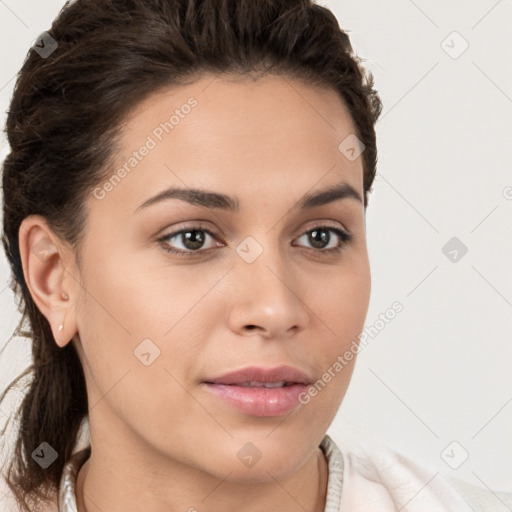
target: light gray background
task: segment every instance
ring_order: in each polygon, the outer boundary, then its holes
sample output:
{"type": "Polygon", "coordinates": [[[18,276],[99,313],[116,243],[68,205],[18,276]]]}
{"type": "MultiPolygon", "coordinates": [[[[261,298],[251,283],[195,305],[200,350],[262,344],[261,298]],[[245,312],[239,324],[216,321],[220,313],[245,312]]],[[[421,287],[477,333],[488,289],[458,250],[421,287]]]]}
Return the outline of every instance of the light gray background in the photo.
{"type": "MultiPolygon", "coordinates": [[[[357,445],[388,446],[444,474],[451,474],[477,485],[498,490],[512,490],[512,390],[510,369],[512,361],[512,172],[512,65],[512,1],[490,1],[335,0],[319,2],[333,10],[374,76],[385,107],[377,128],[379,159],[377,176],[366,219],[372,278],[372,296],[366,324],[370,326],[398,299],[405,309],[374,336],[360,354],[352,382],[339,413],[328,433],[343,447],[357,445]],[[469,249],[454,263],[441,250],[455,236],[469,249]],[[457,469],[450,468],[463,458],[466,450],[470,457],[457,469]],[[453,442],[445,456],[440,455],[453,442]]],[[[0,0],[0,104],[2,126],[17,73],[34,38],[49,27],[64,2],[56,0],[0,0]]],[[[0,257],[0,345],[10,337],[18,321],[13,295],[7,285],[8,269],[3,250],[0,257]]],[[[0,361],[0,389],[22,371],[31,358],[26,342],[13,340],[0,361]]],[[[1,159],[8,152],[6,139],[1,137],[1,159]]],[[[11,410],[1,410],[2,423],[11,410]]]]}

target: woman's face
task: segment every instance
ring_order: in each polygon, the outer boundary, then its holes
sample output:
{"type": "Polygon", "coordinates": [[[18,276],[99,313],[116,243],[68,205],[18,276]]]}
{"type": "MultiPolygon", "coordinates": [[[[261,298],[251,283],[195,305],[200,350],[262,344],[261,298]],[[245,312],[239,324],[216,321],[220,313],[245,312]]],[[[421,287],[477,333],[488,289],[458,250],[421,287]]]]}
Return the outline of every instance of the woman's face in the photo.
{"type": "Polygon", "coordinates": [[[293,472],[315,451],[336,414],[348,386],[356,358],[344,358],[363,329],[370,296],[370,274],[366,243],[363,198],[363,161],[354,138],[355,128],[347,109],[334,91],[320,91],[285,78],[268,77],[255,81],[203,76],[198,82],[153,95],[137,107],[126,120],[119,154],[108,178],[95,189],[86,203],[88,218],[76,293],[75,319],[78,332],[74,339],[83,360],[87,383],[93,446],[103,450],[133,446],[164,460],[171,459],[222,478],[263,481],[293,472]],[[245,388],[231,401],[221,395],[222,386],[205,384],[227,373],[249,367],[272,368],[288,365],[306,374],[312,383],[320,380],[316,395],[304,387],[299,398],[292,391],[245,388]],[[232,199],[194,195],[190,201],[170,196],[150,201],[168,189],[199,189],[202,193],[225,195],[232,199]],[[356,191],[303,205],[304,199],[330,187],[343,187],[356,191]],[[184,250],[185,255],[169,253],[167,249],[184,250]],[[347,242],[337,230],[353,235],[347,242]]]}

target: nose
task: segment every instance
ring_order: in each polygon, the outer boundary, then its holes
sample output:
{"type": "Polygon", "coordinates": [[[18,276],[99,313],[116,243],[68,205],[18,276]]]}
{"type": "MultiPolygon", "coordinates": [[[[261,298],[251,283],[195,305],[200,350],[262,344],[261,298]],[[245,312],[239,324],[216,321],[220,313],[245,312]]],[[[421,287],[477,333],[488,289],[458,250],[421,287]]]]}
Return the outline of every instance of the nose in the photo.
{"type": "Polygon", "coordinates": [[[257,258],[250,263],[242,257],[237,260],[232,271],[233,290],[229,313],[229,324],[232,331],[244,335],[257,335],[270,339],[288,338],[306,328],[310,319],[311,312],[307,305],[305,282],[299,274],[299,269],[294,267],[285,261],[285,257],[278,249],[272,250],[265,248],[257,258]]]}

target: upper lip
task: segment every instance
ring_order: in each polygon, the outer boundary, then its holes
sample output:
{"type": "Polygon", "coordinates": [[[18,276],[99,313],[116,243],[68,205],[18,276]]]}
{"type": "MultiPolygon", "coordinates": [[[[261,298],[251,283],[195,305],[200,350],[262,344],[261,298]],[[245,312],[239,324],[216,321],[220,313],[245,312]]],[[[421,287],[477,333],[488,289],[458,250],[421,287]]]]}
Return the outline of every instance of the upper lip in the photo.
{"type": "Polygon", "coordinates": [[[271,383],[283,381],[292,383],[296,383],[308,385],[312,383],[312,379],[305,373],[291,366],[285,365],[281,365],[276,367],[257,367],[253,366],[243,368],[239,370],[227,373],[222,376],[205,380],[206,383],[225,384],[237,384],[245,382],[254,381],[267,383],[271,383]]]}

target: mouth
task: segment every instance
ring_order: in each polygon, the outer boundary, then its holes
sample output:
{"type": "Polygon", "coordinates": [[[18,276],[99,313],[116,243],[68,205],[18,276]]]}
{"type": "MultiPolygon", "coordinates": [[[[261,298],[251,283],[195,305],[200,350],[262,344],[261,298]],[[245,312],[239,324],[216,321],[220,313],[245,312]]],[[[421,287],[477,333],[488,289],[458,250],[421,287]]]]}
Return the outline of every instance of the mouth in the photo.
{"type": "Polygon", "coordinates": [[[220,377],[203,381],[204,390],[218,398],[224,403],[250,416],[269,417],[279,416],[291,411],[300,404],[299,397],[313,381],[307,374],[289,366],[282,366],[269,369],[258,367],[251,367],[226,374],[220,377]]]}

